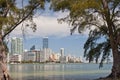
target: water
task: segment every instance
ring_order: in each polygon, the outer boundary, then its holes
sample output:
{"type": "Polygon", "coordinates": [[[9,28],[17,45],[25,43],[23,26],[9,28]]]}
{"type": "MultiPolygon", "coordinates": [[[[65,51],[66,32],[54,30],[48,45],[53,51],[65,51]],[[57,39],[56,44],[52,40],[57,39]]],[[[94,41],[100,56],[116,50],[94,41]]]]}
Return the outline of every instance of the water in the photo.
{"type": "Polygon", "coordinates": [[[8,65],[9,70],[10,74],[14,80],[92,80],[100,77],[104,77],[108,75],[110,72],[110,71],[112,64],[104,64],[104,67],[100,69],[99,68],[99,64],[93,64],[77,63],[73,63],[69,64],[12,64],[8,65]]]}

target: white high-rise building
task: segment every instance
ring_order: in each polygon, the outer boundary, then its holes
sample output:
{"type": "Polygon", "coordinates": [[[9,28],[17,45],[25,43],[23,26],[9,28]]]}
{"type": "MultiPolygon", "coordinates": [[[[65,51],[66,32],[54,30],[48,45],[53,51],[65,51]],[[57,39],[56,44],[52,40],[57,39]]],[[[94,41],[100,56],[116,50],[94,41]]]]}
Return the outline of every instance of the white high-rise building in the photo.
{"type": "Polygon", "coordinates": [[[64,48],[61,48],[60,51],[61,56],[60,57],[60,62],[63,63],[64,63],[64,48]]]}
{"type": "Polygon", "coordinates": [[[46,48],[40,51],[40,62],[43,62],[50,61],[50,54],[52,54],[52,50],[48,48],[46,48]]]}
{"type": "Polygon", "coordinates": [[[44,50],[40,50],[40,62],[45,62],[45,55],[43,51],[44,50]]]}
{"type": "Polygon", "coordinates": [[[48,37],[43,37],[43,50],[42,48],[41,52],[40,56],[41,54],[40,58],[40,62],[44,62],[49,61],[50,53],[51,55],[52,51],[53,50],[49,49],[48,45],[49,45],[48,41],[48,37]]]}
{"type": "Polygon", "coordinates": [[[14,37],[11,39],[11,54],[22,54],[23,52],[23,42],[22,38],[18,38],[14,37]]]}

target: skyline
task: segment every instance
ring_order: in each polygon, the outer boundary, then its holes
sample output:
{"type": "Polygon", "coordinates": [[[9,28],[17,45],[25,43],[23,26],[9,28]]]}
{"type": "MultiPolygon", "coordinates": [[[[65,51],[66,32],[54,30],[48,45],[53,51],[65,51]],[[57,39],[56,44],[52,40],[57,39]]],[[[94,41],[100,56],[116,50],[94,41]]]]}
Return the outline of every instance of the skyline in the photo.
{"type": "Polygon", "coordinates": [[[61,23],[63,24],[58,23],[57,19],[63,18],[64,17],[70,13],[66,11],[63,13],[62,11],[56,12],[54,12],[48,8],[51,5],[48,3],[46,3],[45,10],[46,11],[44,11],[40,14],[36,14],[34,18],[33,19],[37,26],[37,30],[35,32],[31,31],[33,30],[27,27],[26,29],[25,24],[27,22],[25,22],[21,24],[10,34],[9,38],[14,37],[19,37],[23,38],[24,37],[22,33],[22,28],[25,28],[25,39],[23,39],[24,45],[24,49],[28,49],[28,51],[31,47],[31,46],[35,45],[38,49],[42,48],[42,38],[44,37],[48,37],[49,39],[49,46],[53,51],[57,52],[61,51],[59,49],[63,47],[64,49],[65,47],[65,52],[68,53],[69,53],[76,56],[82,56],[82,58],[84,54],[83,49],[84,44],[87,39],[88,35],[88,31],[89,32],[87,29],[84,33],[80,34],[76,31],[72,34],[74,35],[70,35],[70,28],[73,26],[71,26],[66,23],[61,23]]]}
{"type": "MultiPolygon", "coordinates": [[[[74,56],[79,56],[83,57],[83,46],[85,37],[83,36],[67,36],[69,37],[58,38],[52,37],[48,37],[49,43],[48,44],[50,49],[51,49],[55,52],[61,53],[60,52],[60,48],[64,48],[65,50],[65,55],[69,55],[70,54],[74,56]]],[[[39,37],[41,38],[37,38],[25,39],[23,37],[23,42],[24,50],[30,50],[30,49],[34,44],[36,49],[40,49],[43,48],[43,38],[45,37],[39,37]]],[[[10,47],[11,43],[10,41],[9,45],[9,49],[12,49],[10,47]]]]}
{"type": "Polygon", "coordinates": [[[9,55],[8,56],[8,62],[17,62],[17,61],[21,63],[23,60],[23,62],[26,61],[30,62],[28,61],[39,62],[44,62],[48,61],[49,62],[54,62],[52,61],[57,62],[63,63],[66,62],[80,62],[82,61],[81,56],[76,56],[69,54],[63,55],[65,54],[65,50],[64,48],[60,48],[60,52],[55,52],[50,48],[49,48],[48,44],[49,46],[49,38],[47,37],[43,37],[43,43],[42,41],[43,45],[41,46],[44,46],[40,49],[36,49],[34,44],[30,49],[31,50],[26,50],[22,51],[23,49],[23,43],[22,39],[23,40],[22,38],[14,37],[12,38],[11,39],[11,51],[9,55]]]}

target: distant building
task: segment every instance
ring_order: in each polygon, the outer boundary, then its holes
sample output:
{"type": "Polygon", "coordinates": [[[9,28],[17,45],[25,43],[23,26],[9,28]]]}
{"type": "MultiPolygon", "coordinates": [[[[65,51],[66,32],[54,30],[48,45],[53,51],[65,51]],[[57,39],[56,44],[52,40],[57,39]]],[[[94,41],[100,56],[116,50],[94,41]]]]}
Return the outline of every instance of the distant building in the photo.
{"type": "Polygon", "coordinates": [[[79,57],[72,56],[68,56],[68,62],[73,63],[80,63],[81,62],[81,58],[79,57]]]}
{"type": "Polygon", "coordinates": [[[23,52],[23,42],[21,38],[17,38],[15,37],[11,39],[11,54],[22,54],[23,52]]]}
{"type": "Polygon", "coordinates": [[[48,48],[46,50],[46,48],[42,50],[35,50],[27,51],[22,54],[23,58],[22,56],[22,61],[27,61],[40,62],[47,62],[48,61],[49,63],[50,58],[49,60],[50,55],[52,52],[52,50],[48,48]]]}
{"type": "Polygon", "coordinates": [[[35,61],[36,59],[36,55],[33,53],[29,51],[28,51],[24,53],[23,61],[35,61]]]}
{"type": "Polygon", "coordinates": [[[8,59],[10,59],[9,62],[21,62],[22,58],[23,57],[19,54],[14,54],[9,56],[11,57],[8,59]]]}
{"type": "Polygon", "coordinates": [[[35,45],[34,45],[29,49],[31,50],[35,50],[35,45]]]}
{"type": "Polygon", "coordinates": [[[40,50],[40,62],[49,62],[50,60],[50,55],[53,53],[51,49],[47,48],[46,48],[42,50],[40,50]]]}
{"type": "Polygon", "coordinates": [[[68,56],[64,56],[63,61],[65,63],[69,62],[68,61],[68,56]]]}
{"type": "Polygon", "coordinates": [[[36,54],[36,62],[40,62],[40,55],[41,51],[40,50],[36,50],[34,51],[36,54]]]}
{"type": "Polygon", "coordinates": [[[48,48],[48,37],[44,37],[43,40],[43,49],[48,48]]]}
{"type": "Polygon", "coordinates": [[[55,54],[50,54],[50,62],[55,62],[55,54]]]}
{"type": "Polygon", "coordinates": [[[60,62],[62,63],[66,62],[63,60],[65,60],[64,53],[64,48],[61,48],[60,51],[61,56],[60,57],[60,62]]]}
{"type": "Polygon", "coordinates": [[[39,61],[39,51],[26,51],[28,52],[24,52],[23,57],[23,61],[33,61],[34,62],[39,61]]]}
{"type": "Polygon", "coordinates": [[[45,55],[43,51],[44,50],[40,50],[40,62],[45,62],[45,55]]]}
{"type": "Polygon", "coordinates": [[[58,52],[56,55],[56,61],[60,61],[60,54],[58,52]]]}
{"type": "Polygon", "coordinates": [[[50,61],[53,62],[59,62],[60,60],[60,54],[53,53],[51,54],[50,55],[50,61]]]}
{"type": "Polygon", "coordinates": [[[63,57],[64,55],[64,48],[61,48],[60,51],[61,56],[63,57]]]}

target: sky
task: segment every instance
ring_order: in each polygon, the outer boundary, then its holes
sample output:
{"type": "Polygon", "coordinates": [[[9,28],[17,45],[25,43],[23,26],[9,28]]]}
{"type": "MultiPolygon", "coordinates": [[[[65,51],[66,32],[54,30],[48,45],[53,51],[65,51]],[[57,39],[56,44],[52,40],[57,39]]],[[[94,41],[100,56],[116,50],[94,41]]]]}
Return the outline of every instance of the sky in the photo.
{"type": "Polygon", "coordinates": [[[64,13],[60,11],[58,12],[54,12],[49,10],[48,8],[49,4],[47,2],[45,8],[47,9],[44,11],[39,12],[41,13],[37,13],[37,15],[35,15],[33,19],[37,26],[37,30],[34,32],[33,33],[32,29],[28,28],[25,29],[25,37],[23,37],[22,30],[21,30],[25,25],[26,22],[25,22],[20,25],[10,34],[10,38],[15,37],[19,37],[23,38],[24,45],[24,49],[25,49],[29,50],[34,44],[37,50],[38,49],[42,48],[42,43],[43,37],[48,37],[49,41],[49,48],[50,48],[55,52],[59,53],[60,52],[60,48],[65,48],[65,55],[72,54],[70,55],[76,56],[80,56],[82,57],[84,52],[83,48],[84,44],[87,39],[88,35],[87,36],[88,32],[88,31],[83,32],[85,33],[80,34],[76,31],[73,35],[70,35],[70,28],[71,26],[66,23],[61,23],[63,24],[58,23],[57,19],[63,18],[64,17],[68,15],[70,13],[68,12],[64,12],[64,13]]]}

